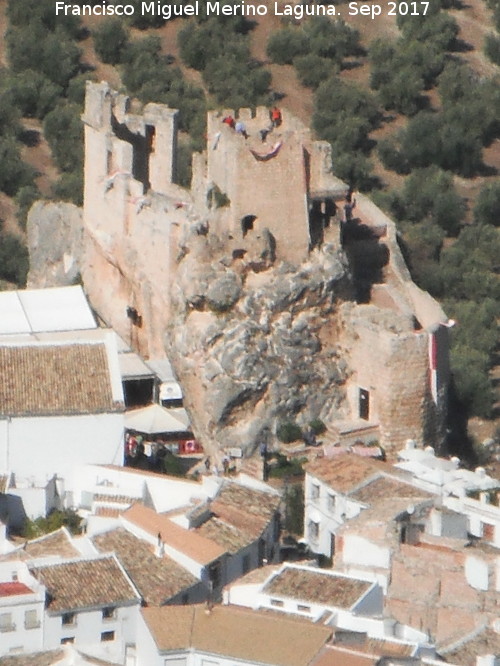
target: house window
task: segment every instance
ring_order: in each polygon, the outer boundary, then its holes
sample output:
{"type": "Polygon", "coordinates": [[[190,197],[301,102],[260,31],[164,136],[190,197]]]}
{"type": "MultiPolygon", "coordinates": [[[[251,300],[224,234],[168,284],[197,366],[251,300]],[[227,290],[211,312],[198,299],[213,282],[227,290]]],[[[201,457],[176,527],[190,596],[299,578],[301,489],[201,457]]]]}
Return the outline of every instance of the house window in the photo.
{"type": "Polygon", "coordinates": [[[319,523],[314,521],[310,520],[308,524],[308,530],[309,540],[314,543],[318,541],[319,537],[319,523]]]}
{"type": "Polygon", "coordinates": [[[67,644],[71,644],[74,643],[75,639],[75,637],[71,636],[73,637],[65,637],[60,640],[61,645],[67,644]]]}
{"type": "Polygon", "coordinates": [[[115,631],[107,631],[101,633],[101,642],[114,641],[115,639],[115,631]]]}
{"type": "Polygon", "coordinates": [[[359,388],[359,418],[364,420],[368,420],[369,418],[370,407],[369,402],[369,391],[365,389],[359,388]]]}
{"type": "Polygon", "coordinates": [[[245,575],[250,569],[250,556],[249,554],[245,554],[242,559],[242,574],[245,575]]]}
{"type": "Polygon", "coordinates": [[[111,620],[116,618],[116,608],[114,607],[107,607],[102,610],[102,616],[103,620],[111,620]]]}
{"type": "Polygon", "coordinates": [[[25,616],[24,623],[25,629],[35,629],[40,627],[40,621],[38,618],[36,610],[29,610],[25,612],[25,616]]]}
{"type": "Polygon", "coordinates": [[[483,539],[488,540],[486,541],[493,542],[494,540],[494,533],[495,529],[493,524],[491,524],[483,523],[482,527],[482,531],[483,539]]]}
{"type": "Polygon", "coordinates": [[[297,610],[301,612],[310,612],[311,610],[310,606],[299,604],[297,606],[297,610]]]}
{"type": "Polygon", "coordinates": [[[314,482],[311,487],[311,498],[312,500],[316,500],[319,498],[320,494],[320,487],[318,484],[314,484],[314,482]]]}
{"type": "Polygon", "coordinates": [[[336,496],[332,494],[328,494],[328,510],[332,512],[334,512],[336,507],[336,496]]]}
{"type": "Polygon", "coordinates": [[[280,607],[280,608],[284,606],[284,602],[280,600],[276,599],[270,599],[270,604],[275,607],[280,607]]]}
{"type": "Polygon", "coordinates": [[[76,624],[76,613],[66,613],[62,615],[62,625],[65,626],[72,626],[76,624]]]}
{"type": "Polygon", "coordinates": [[[0,613],[0,632],[4,633],[8,632],[15,631],[16,627],[12,620],[12,613],[0,613]]]}

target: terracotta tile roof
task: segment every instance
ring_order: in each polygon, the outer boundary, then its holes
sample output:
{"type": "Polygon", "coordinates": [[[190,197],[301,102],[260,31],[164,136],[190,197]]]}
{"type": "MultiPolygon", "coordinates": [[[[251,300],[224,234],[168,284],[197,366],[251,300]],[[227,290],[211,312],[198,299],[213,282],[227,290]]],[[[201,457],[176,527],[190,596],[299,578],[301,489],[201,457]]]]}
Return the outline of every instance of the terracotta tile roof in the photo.
{"type": "Polygon", "coordinates": [[[254,542],[255,538],[245,531],[237,528],[213,516],[196,529],[196,533],[216,543],[227,552],[234,554],[254,542]]]}
{"type": "Polygon", "coordinates": [[[61,660],[64,656],[64,651],[60,649],[19,655],[12,655],[0,657],[0,666],[52,666],[61,660]]]}
{"type": "Polygon", "coordinates": [[[287,567],[270,580],[262,590],[266,594],[292,598],[300,600],[323,604],[335,607],[348,609],[370,588],[371,583],[357,579],[353,579],[305,568],[287,567]]]}
{"type": "Polygon", "coordinates": [[[27,560],[45,557],[47,556],[58,555],[64,558],[75,558],[80,556],[80,552],[73,546],[70,536],[65,528],[59,528],[58,530],[33,540],[26,542],[23,546],[0,558],[0,561],[7,561],[20,559],[27,560]]]}
{"type": "Polygon", "coordinates": [[[471,638],[462,642],[462,644],[450,651],[442,652],[442,656],[448,661],[461,666],[476,666],[476,657],[488,654],[492,654],[498,657],[500,656],[500,635],[491,629],[485,629],[471,638]]]}
{"type": "Polygon", "coordinates": [[[0,346],[0,414],[11,416],[34,416],[89,414],[115,411],[124,407],[113,400],[105,343],[100,344],[91,344],[0,346]]]}
{"type": "Polygon", "coordinates": [[[116,508],[111,507],[99,506],[94,511],[94,515],[99,517],[103,517],[116,518],[124,513],[128,507],[114,507],[116,508]]]}
{"type": "Polygon", "coordinates": [[[207,614],[205,606],[165,606],[160,608],[146,608],[141,611],[160,652],[193,648],[202,651],[248,662],[256,662],[278,666],[307,666],[332,634],[332,629],[297,620],[229,606],[216,606],[207,614]]]}
{"type": "Polygon", "coordinates": [[[95,537],[91,540],[100,552],[114,552],[146,603],[153,606],[161,605],[184,590],[198,583],[198,580],[169,557],[158,558],[153,554],[154,547],[139,539],[122,528],[118,528],[95,537]]]}
{"type": "Polygon", "coordinates": [[[269,564],[264,566],[257,568],[240,577],[231,584],[236,586],[239,585],[255,584],[264,583],[268,579],[270,575],[276,572],[281,568],[282,564],[275,564],[273,565],[269,564]]]}
{"type": "Polygon", "coordinates": [[[227,550],[216,543],[193,530],[184,529],[165,516],[157,513],[152,509],[136,503],[123,514],[124,518],[155,537],[160,534],[165,544],[183,553],[200,564],[206,565],[225,554],[227,550]]]}
{"type": "Polygon", "coordinates": [[[249,488],[236,483],[225,483],[211,505],[212,512],[218,517],[236,526],[252,533],[256,539],[260,536],[268,524],[272,520],[280,505],[280,496],[275,494],[249,488]]]}
{"type": "Polygon", "coordinates": [[[0,597],[7,597],[27,594],[31,594],[34,592],[28,587],[23,583],[16,581],[12,581],[10,582],[4,582],[0,583],[0,597]]]}
{"type": "Polygon", "coordinates": [[[93,494],[93,501],[96,502],[115,504],[125,504],[130,505],[137,501],[137,497],[133,497],[124,495],[112,495],[97,493],[93,494]]]}
{"type": "Polygon", "coordinates": [[[392,497],[405,498],[420,498],[433,496],[432,494],[411,485],[385,476],[382,476],[371,481],[359,489],[349,494],[350,497],[360,502],[371,504],[375,500],[392,497]]]}
{"type": "MultiPolygon", "coordinates": [[[[119,471],[121,472],[165,480],[172,479],[179,481],[179,477],[172,476],[166,474],[132,467],[109,464],[103,464],[101,465],[96,465],[96,467],[119,471]]],[[[181,478],[182,482],[188,484],[199,487],[201,486],[201,482],[185,478],[181,478]]]]}
{"type": "Polygon", "coordinates": [[[226,482],[210,506],[212,517],[195,529],[198,533],[214,541],[233,554],[252,543],[259,538],[272,520],[278,510],[280,502],[280,496],[274,494],[253,489],[231,482],[226,482]]]}
{"type": "Polygon", "coordinates": [[[48,595],[47,610],[54,613],[89,608],[131,604],[137,599],[137,595],[130,582],[123,572],[114,556],[90,560],[81,560],[31,568],[32,574],[46,586],[48,595]]]}
{"type": "Polygon", "coordinates": [[[386,472],[391,469],[389,465],[385,463],[371,459],[363,458],[359,456],[348,453],[331,459],[325,458],[320,458],[307,464],[305,468],[307,473],[313,476],[327,484],[333,489],[345,494],[353,491],[360,485],[384,471],[386,472]]]}
{"type": "Polygon", "coordinates": [[[362,647],[362,651],[374,655],[383,656],[406,657],[412,656],[416,648],[412,645],[403,643],[399,643],[383,639],[367,638],[367,639],[362,647]]]}
{"type": "Polygon", "coordinates": [[[375,666],[380,659],[369,656],[347,649],[334,646],[326,646],[318,658],[312,662],[312,666],[375,666]]]}

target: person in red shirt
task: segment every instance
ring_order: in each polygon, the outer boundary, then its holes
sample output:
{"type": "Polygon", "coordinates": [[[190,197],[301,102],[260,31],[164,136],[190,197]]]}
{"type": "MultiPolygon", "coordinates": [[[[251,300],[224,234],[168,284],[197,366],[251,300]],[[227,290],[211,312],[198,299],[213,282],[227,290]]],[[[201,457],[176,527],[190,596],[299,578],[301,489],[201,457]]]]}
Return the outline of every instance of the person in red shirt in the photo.
{"type": "Polygon", "coordinates": [[[270,117],[272,124],[275,128],[280,126],[282,122],[282,114],[279,108],[275,106],[271,109],[270,113],[270,117]]]}

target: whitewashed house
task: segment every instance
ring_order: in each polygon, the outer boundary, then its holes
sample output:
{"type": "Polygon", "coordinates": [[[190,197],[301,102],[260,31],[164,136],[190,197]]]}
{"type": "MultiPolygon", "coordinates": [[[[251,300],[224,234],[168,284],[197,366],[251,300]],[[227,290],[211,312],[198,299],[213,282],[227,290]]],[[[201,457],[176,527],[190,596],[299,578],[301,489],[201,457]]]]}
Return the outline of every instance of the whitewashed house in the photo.
{"type": "Polygon", "coordinates": [[[168,606],[142,609],[138,627],[136,666],[308,666],[333,634],[331,628],[281,616],[229,606],[195,606],[168,606]]]}
{"type": "Polygon", "coordinates": [[[44,610],[46,589],[36,578],[31,575],[26,564],[19,562],[5,562],[0,564],[0,656],[13,652],[29,652],[41,650],[43,646],[44,626],[44,610]]]}
{"type": "Polygon", "coordinates": [[[311,551],[329,557],[333,557],[336,549],[336,537],[341,526],[358,516],[362,511],[367,509],[373,502],[390,497],[405,498],[409,506],[413,498],[429,497],[430,493],[414,486],[410,475],[405,475],[388,464],[348,453],[331,459],[320,458],[306,465],[305,486],[304,537],[311,551]]]}
{"type": "MultiPolygon", "coordinates": [[[[114,334],[110,332],[102,342],[35,343],[0,343],[0,467],[12,471],[11,488],[15,488],[17,478],[21,486],[44,487],[55,476],[62,481],[57,493],[67,506],[71,506],[74,473],[77,466],[90,462],[121,464],[123,459],[123,395],[114,334]]],[[[47,507],[42,505],[38,515],[44,514],[47,507]]]]}
{"type": "Polygon", "coordinates": [[[89,559],[82,559],[39,565],[30,564],[30,573],[46,590],[43,648],[52,649],[67,643],[85,646],[109,644],[117,654],[124,655],[126,646],[135,642],[140,595],[114,555],[105,555],[89,559]]]}

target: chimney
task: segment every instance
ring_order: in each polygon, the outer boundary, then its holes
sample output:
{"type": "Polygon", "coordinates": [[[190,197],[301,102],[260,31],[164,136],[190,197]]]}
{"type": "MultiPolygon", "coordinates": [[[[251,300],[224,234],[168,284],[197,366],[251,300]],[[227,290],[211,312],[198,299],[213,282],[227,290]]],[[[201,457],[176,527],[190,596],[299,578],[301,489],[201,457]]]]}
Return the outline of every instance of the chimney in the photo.
{"type": "Polygon", "coordinates": [[[159,558],[163,558],[165,554],[165,552],[164,543],[162,539],[161,533],[158,533],[157,538],[157,544],[155,550],[155,556],[159,558]]]}

